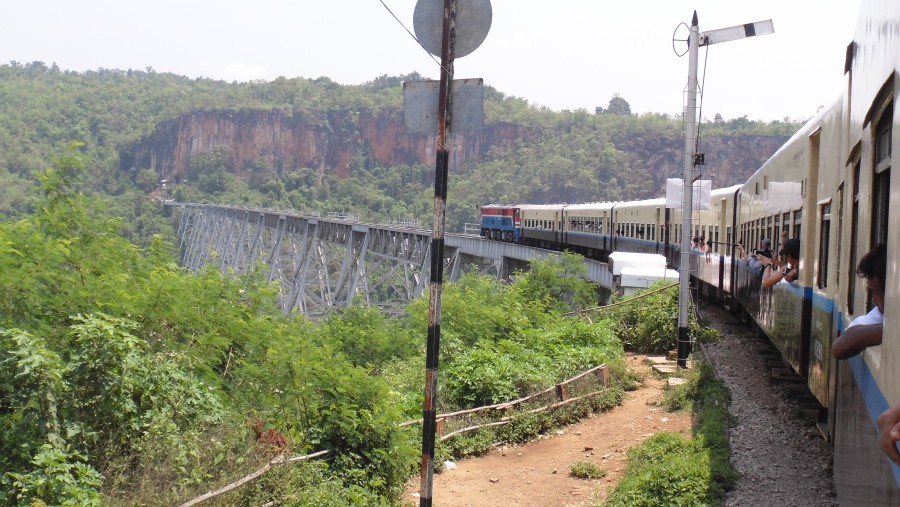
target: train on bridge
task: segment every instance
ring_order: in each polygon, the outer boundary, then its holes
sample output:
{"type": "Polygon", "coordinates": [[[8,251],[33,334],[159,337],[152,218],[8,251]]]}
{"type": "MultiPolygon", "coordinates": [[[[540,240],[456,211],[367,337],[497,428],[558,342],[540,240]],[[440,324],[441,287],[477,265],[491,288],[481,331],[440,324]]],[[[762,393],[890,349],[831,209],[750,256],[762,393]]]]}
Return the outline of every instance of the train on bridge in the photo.
{"type": "Polygon", "coordinates": [[[840,505],[900,505],[900,469],[882,454],[876,418],[900,399],[900,276],[897,259],[900,254],[900,206],[890,204],[900,196],[900,178],[891,178],[893,145],[900,145],[892,127],[900,121],[894,101],[900,82],[900,3],[895,0],[865,0],[854,37],[843,55],[835,55],[835,65],[844,64],[844,85],[837,99],[811,119],[743,184],[712,190],[709,209],[695,211],[690,232],[681,230],[681,210],[667,208],[665,198],[636,201],[557,205],[537,204],[483,206],[480,234],[487,239],[576,252],[601,261],[614,251],[662,254],[678,269],[682,235],[693,237],[690,267],[702,294],[722,301],[765,334],[780,351],[785,362],[804,379],[821,406],[819,429],[834,447],[834,476],[840,505]],[[877,244],[886,245],[887,264],[882,342],[845,361],[832,358],[832,345],[855,318],[865,315],[874,303],[864,280],[857,276],[858,261],[877,244]],[[755,248],[778,252],[786,247],[796,270],[770,288],[750,256],[755,248]]]}

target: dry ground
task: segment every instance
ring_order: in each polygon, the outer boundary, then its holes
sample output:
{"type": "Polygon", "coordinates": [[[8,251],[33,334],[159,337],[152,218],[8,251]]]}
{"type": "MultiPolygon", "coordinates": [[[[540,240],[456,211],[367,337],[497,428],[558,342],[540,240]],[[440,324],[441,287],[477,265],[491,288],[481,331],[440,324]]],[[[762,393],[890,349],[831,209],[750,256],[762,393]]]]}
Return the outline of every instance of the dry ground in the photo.
{"type": "MultiPolygon", "coordinates": [[[[626,464],[626,451],[659,431],[690,433],[692,421],[690,413],[669,413],[654,404],[660,400],[665,381],[650,375],[645,356],[629,356],[629,365],[646,374],[644,383],[638,390],[627,393],[623,404],[607,412],[594,415],[534,442],[519,446],[501,447],[484,456],[459,461],[457,470],[447,470],[434,476],[433,503],[434,507],[465,507],[520,506],[538,507],[585,506],[593,505],[596,499],[605,497],[623,474],[626,464]],[[593,480],[577,479],[569,475],[570,465],[577,461],[591,461],[599,464],[608,472],[605,478],[593,480]]],[[[419,480],[415,478],[409,483],[404,500],[418,505],[419,480]]]]}

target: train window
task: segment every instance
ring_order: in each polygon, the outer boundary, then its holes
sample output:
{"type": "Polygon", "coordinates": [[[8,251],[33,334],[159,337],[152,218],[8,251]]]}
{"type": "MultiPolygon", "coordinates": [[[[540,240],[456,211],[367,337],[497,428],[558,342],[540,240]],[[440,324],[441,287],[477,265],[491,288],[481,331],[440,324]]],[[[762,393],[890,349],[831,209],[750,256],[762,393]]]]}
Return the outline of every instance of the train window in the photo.
{"type": "Polygon", "coordinates": [[[770,239],[772,242],[772,249],[777,252],[779,248],[778,244],[780,236],[779,236],[781,228],[780,226],[781,218],[781,214],[776,214],[774,217],[774,222],[773,226],[772,235],[770,239]]]}
{"type": "Polygon", "coordinates": [[[755,182],[755,192],[754,190],[755,195],[758,195],[759,193],[759,181],[755,182]]]}
{"type": "Polygon", "coordinates": [[[768,176],[764,175],[763,180],[763,188],[765,191],[768,187],[768,176]]]}
{"type": "Polygon", "coordinates": [[[761,240],[761,231],[763,220],[761,219],[757,219],[754,226],[753,237],[752,248],[757,248],[761,240]]]}
{"type": "Polygon", "coordinates": [[[802,212],[803,211],[799,210],[794,211],[793,224],[794,229],[793,230],[793,238],[800,238],[802,212]]]}
{"type": "Polygon", "coordinates": [[[891,160],[892,110],[892,104],[889,104],[879,120],[876,130],[874,143],[875,159],[875,173],[873,178],[872,195],[872,221],[871,244],[885,243],[887,239],[887,223],[889,204],[889,195],[891,160]]]}
{"type": "Polygon", "coordinates": [[[858,251],[857,231],[859,210],[859,183],[861,171],[861,165],[858,158],[854,163],[852,186],[853,198],[851,211],[849,264],[848,271],[847,311],[849,315],[854,315],[854,304],[856,282],[855,273],[858,251]]]}
{"type": "Polygon", "coordinates": [[[726,240],[729,246],[732,244],[732,227],[730,226],[726,226],[726,240]]]}
{"type": "Polygon", "coordinates": [[[820,205],[820,235],[819,252],[817,276],[817,284],[820,289],[827,287],[829,255],[831,214],[831,202],[820,205]]]}
{"type": "Polygon", "coordinates": [[[835,280],[839,281],[841,276],[841,266],[840,261],[842,253],[843,218],[844,199],[844,185],[843,183],[838,187],[837,202],[837,212],[836,216],[837,222],[836,239],[836,253],[834,257],[837,261],[835,264],[835,272],[834,274],[835,280]]]}

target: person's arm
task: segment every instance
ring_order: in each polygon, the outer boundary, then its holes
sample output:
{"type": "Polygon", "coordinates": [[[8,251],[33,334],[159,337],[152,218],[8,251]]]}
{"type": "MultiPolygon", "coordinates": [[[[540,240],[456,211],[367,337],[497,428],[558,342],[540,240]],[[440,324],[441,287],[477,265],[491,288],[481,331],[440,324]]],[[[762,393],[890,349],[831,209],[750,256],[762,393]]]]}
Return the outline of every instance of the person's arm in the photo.
{"type": "Polygon", "coordinates": [[[897,441],[900,441],[900,403],[894,405],[880,415],[877,420],[880,436],[882,450],[895,464],[900,465],[900,452],[897,447],[897,441]]]}
{"type": "Polygon", "coordinates": [[[781,281],[784,276],[783,271],[775,268],[774,263],[771,263],[766,265],[763,269],[762,282],[762,286],[765,288],[769,288],[781,281]]]}
{"type": "Polygon", "coordinates": [[[866,348],[871,346],[880,345],[882,341],[883,325],[879,324],[873,324],[869,325],[859,325],[848,327],[832,345],[831,352],[833,358],[840,359],[846,359],[856,355],[866,348]]]}

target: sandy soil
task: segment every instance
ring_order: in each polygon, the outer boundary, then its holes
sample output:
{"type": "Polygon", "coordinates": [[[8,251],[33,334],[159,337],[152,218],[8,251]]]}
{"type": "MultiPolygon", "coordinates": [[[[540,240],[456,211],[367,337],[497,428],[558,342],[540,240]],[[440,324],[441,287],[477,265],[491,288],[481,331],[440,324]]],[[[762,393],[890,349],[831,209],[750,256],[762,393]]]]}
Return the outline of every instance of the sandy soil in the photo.
{"type": "MultiPolygon", "coordinates": [[[[588,506],[605,497],[621,476],[626,466],[626,451],[659,431],[690,433],[691,417],[689,413],[669,413],[653,404],[660,399],[665,381],[648,374],[642,387],[626,394],[623,404],[610,411],[595,415],[529,444],[499,448],[486,455],[457,462],[458,469],[445,471],[434,476],[433,503],[435,507],[544,506],[588,506]],[[606,477],[594,480],[578,479],[569,475],[570,465],[578,460],[599,463],[607,472],[606,477]]],[[[415,477],[409,484],[404,500],[418,505],[419,480],[415,477]]],[[[629,362],[645,374],[651,371],[644,356],[629,356],[629,362]]]]}

